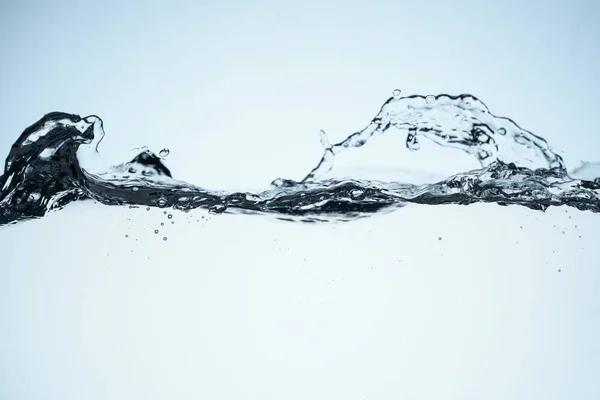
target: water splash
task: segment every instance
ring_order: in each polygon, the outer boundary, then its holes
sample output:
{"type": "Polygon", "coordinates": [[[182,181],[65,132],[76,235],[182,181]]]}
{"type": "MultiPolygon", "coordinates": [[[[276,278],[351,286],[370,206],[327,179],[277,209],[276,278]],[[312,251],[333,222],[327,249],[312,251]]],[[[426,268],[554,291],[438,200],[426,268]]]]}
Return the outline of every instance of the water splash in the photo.
{"type": "Polygon", "coordinates": [[[395,209],[408,203],[431,204],[469,204],[477,202],[492,202],[501,205],[516,204],[539,210],[564,205],[600,213],[600,166],[587,162],[569,174],[562,158],[554,152],[543,138],[521,128],[510,119],[493,115],[483,103],[472,95],[402,96],[397,89],[366,127],[336,144],[331,144],[324,131],[320,131],[324,153],[317,165],[300,181],[279,178],[274,181],[269,189],[259,193],[229,192],[211,190],[174,179],[162,160],[169,152],[165,148],[157,155],[145,148],[129,161],[96,173],[89,167],[104,136],[102,120],[96,116],[85,117],[59,112],[50,113],[26,129],[12,147],[5,164],[4,174],[0,178],[0,225],[41,217],[74,201],[92,199],[107,205],[139,205],[163,208],[170,207],[185,211],[200,207],[208,209],[212,213],[234,212],[274,214],[283,219],[310,221],[348,220],[395,209]],[[333,168],[335,157],[339,153],[364,146],[373,135],[386,133],[392,128],[406,131],[406,147],[414,152],[420,149],[420,139],[428,139],[444,147],[459,149],[474,156],[481,164],[481,168],[452,176],[438,183],[418,185],[392,181],[387,182],[355,179],[322,179],[323,175],[333,168]]]}
{"type": "MultiPolygon", "coordinates": [[[[398,97],[400,93],[396,90],[393,97],[388,100],[368,126],[334,145],[324,144],[325,153],[319,163],[301,182],[313,181],[332,169],[334,156],[351,148],[362,147],[376,133],[384,133],[392,127],[407,131],[406,146],[411,151],[420,150],[420,138],[424,137],[444,147],[460,149],[475,156],[484,168],[494,162],[512,163],[529,168],[566,169],[565,165],[561,156],[553,152],[547,142],[542,138],[521,128],[513,120],[492,115],[484,104],[474,96],[466,94],[458,96],[440,95],[398,97]]],[[[322,144],[326,133],[321,131],[322,144]]]]}

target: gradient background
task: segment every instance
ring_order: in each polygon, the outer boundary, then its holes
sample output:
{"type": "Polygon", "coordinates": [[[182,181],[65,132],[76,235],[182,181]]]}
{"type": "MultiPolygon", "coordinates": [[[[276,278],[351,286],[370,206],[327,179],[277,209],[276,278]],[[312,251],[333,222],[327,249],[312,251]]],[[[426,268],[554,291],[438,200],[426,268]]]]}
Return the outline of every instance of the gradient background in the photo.
{"type": "MultiPolygon", "coordinates": [[[[158,210],[129,209],[81,203],[39,220],[0,229],[0,399],[10,399],[385,399],[600,399],[600,304],[597,248],[600,220],[597,215],[558,208],[542,214],[521,208],[489,205],[424,207],[410,206],[397,212],[347,224],[301,226],[255,216],[209,216],[203,211],[174,215],[174,225],[158,210]]],[[[51,110],[102,116],[107,136],[100,147],[106,165],[124,161],[135,146],[172,150],[166,162],[177,178],[215,189],[263,189],[276,177],[301,178],[321,157],[318,129],[325,129],[333,142],[366,125],[397,86],[404,94],[471,93],[482,99],[495,114],[511,117],[523,127],[545,137],[570,165],[599,159],[597,77],[600,2],[588,1],[548,1],[541,3],[461,1],[283,2],[50,2],[0,2],[0,151],[6,152],[24,128],[51,110]]],[[[467,156],[425,144],[420,152],[410,154],[403,146],[404,136],[391,133],[336,161],[337,165],[371,168],[409,168],[441,175],[476,166],[467,156]]]]}

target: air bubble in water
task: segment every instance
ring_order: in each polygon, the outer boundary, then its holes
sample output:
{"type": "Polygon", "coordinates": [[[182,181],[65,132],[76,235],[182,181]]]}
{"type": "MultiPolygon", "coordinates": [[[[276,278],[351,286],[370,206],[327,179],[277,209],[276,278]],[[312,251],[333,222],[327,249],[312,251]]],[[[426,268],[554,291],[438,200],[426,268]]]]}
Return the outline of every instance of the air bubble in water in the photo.
{"type": "Polygon", "coordinates": [[[168,214],[168,219],[172,219],[173,215],[172,214],[168,214]]]}
{"type": "Polygon", "coordinates": [[[157,205],[160,207],[165,207],[167,204],[167,199],[164,197],[160,197],[157,201],[157,205]]]}
{"type": "Polygon", "coordinates": [[[428,95],[427,97],[426,95],[426,103],[429,104],[433,103],[435,99],[436,98],[432,95],[428,95]]]}
{"type": "Polygon", "coordinates": [[[156,228],[154,231],[155,234],[158,234],[159,232],[158,228],[157,230],[156,228]]]}
{"type": "Polygon", "coordinates": [[[392,94],[395,99],[399,99],[401,94],[401,90],[399,89],[395,89],[392,94]]]}
{"type": "Polygon", "coordinates": [[[497,130],[498,134],[502,135],[506,135],[506,129],[504,128],[500,128],[497,130]]]}
{"type": "Polygon", "coordinates": [[[150,207],[148,207],[147,206],[146,211],[150,211],[150,207]]]}
{"type": "Polygon", "coordinates": [[[166,148],[162,149],[159,153],[160,156],[164,158],[165,157],[166,157],[170,154],[170,150],[166,148]]]}
{"type": "Polygon", "coordinates": [[[167,237],[163,237],[163,240],[166,241],[167,241],[167,237]]]}
{"type": "Polygon", "coordinates": [[[439,238],[438,236],[438,240],[441,241],[442,239],[441,235],[439,238]]]}
{"type": "Polygon", "coordinates": [[[136,192],[140,189],[138,187],[132,187],[132,191],[136,192]]]}

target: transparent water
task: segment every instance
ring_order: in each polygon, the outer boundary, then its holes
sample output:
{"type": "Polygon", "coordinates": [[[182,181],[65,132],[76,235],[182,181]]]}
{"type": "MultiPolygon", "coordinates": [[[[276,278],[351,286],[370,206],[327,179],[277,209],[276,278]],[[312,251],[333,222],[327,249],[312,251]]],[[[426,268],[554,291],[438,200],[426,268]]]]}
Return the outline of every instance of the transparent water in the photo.
{"type": "Polygon", "coordinates": [[[324,154],[317,166],[300,181],[279,178],[273,181],[271,189],[259,193],[227,192],[220,190],[209,190],[174,179],[162,159],[170,154],[168,149],[161,150],[158,156],[148,150],[139,153],[131,160],[102,172],[91,173],[77,156],[82,145],[96,153],[105,135],[102,120],[96,116],[81,117],[59,112],[48,114],[25,130],[13,146],[6,161],[4,174],[0,178],[0,225],[33,217],[40,217],[75,200],[93,199],[107,205],[124,205],[171,207],[185,211],[203,207],[217,214],[227,210],[272,213],[284,218],[301,217],[303,221],[356,218],[409,203],[433,204],[491,202],[502,205],[517,204],[541,210],[551,206],[567,205],[579,209],[600,212],[600,168],[598,163],[584,163],[569,173],[563,160],[543,138],[521,128],[510,119],[493,115],[483,103],[472,95],[437,95],[401,97],[399,90],[394,90],[394,96],[384,103],[380,111],[366,127],[336,144],[330,144],[325,133],[320,131],[324,154]],[[332,170],[336,154],[364,146],[373,135],[386,133],[392,128],[406,130],[406,147],[413,151],[419,150],[421,138],[428,139],[444,147],[460,149],[476,157],[483,167],[479,170],[467,171],[436,183],[407,184],[399,181],[381,182],[354,179],[350,176],[339,179],[319,179],[332,170]]]}

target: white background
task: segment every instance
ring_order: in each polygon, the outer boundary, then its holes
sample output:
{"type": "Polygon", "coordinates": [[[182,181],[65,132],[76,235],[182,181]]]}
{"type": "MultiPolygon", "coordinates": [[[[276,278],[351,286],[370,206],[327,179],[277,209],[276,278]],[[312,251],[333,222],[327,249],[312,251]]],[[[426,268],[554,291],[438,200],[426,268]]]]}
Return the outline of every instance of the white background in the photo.
{"type": "MultiPolygon", "coordinates": [[[[599,274],[595,246],[600,220],[596,214],[554,208],[545,213],[491,205],[414,207],[348,224],[302,225],[256,216],[209,216],[203,211],[174,215],[174,225],[158,210],[108,208],[83,202],[42,219],[0,229],[0,399],[171,399],[175,398],[248,399],[599,399],[599,274]]],[[[599,8],[594,1],[502,2],[177,2],[126,4],[115,2],[4,2],[0,3],[0,150],[6,153],[23,129],[51,110],[102,116],[107,135],[100,148],[107,165],[124,161],[133,147],[170,148],[167,164],[176,178],[214,189],[263,189],[276,177],[302,178],[321,156],[318,129],[325,129],[333,142],[366,125],[397,86],[406,94],[471,93],[483,100],[493,113],[513,118],[521,126],[545,137],[571,163],[598,159],[598,26],[599,8]]],[[[405,167],[442,174],[477,166],[465,155],[427,145],[414,155],[403,147],[404,137],[391,133],[338,160],[341,165],[405,167]]]]}

